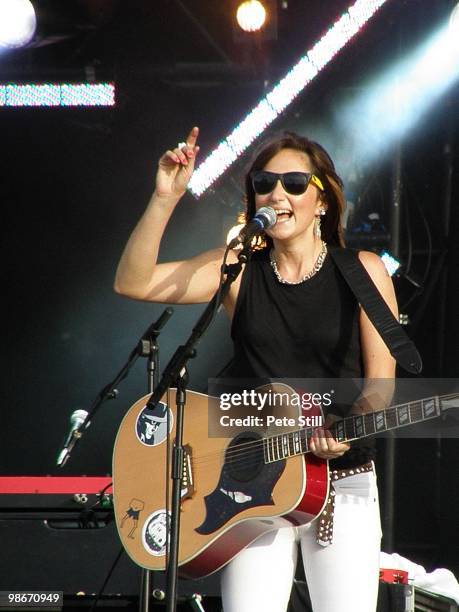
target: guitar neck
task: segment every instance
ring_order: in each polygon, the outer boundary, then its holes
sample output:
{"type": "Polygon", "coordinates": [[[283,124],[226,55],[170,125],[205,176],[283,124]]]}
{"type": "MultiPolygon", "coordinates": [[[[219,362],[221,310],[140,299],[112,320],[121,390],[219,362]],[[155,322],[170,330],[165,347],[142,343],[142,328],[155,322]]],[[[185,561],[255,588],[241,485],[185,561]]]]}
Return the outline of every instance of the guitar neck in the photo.
{"type": "MultiPolygon", "coordinates": [[[[459,394],[449,394],[451,395],[435,396],[416,401],[394,406],[381,410],[359,415],[352,415],[335,422],[329,429],[335,439],[340,442],[348,442],[374,436],[381,433],[433,419],[439,417],[448,408],[456,407],[459,394]]],[[[308,427],[296,431],[270,436],[263,440],[265,462],[269,463],[309,452],[309,439],[313,436],[314,427],[308,427]]]]}

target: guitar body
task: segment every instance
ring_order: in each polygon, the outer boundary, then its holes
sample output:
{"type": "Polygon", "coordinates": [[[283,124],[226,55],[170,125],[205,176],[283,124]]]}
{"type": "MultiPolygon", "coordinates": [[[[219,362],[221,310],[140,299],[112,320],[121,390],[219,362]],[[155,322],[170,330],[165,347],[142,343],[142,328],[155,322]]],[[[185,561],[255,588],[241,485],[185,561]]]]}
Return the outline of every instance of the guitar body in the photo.
{"type": "MultiPolygon", "coordinates": [[[[209,437],[209,397],[189,390],[187,394],[183,441],[185,452],[180,524],[179,569],[181,577],[202,578],[224,566],[241,550],[263,534],[278,528],[307,523],[320,513],[328,493],[328,462],[298,454],[286,460],[264,463],[260,432],[249,430],[232,438],[209,437]],[[256,453],[246,454],[249,448],[258,448],[256,453]],[[236,456],[237,461],[228,461],[236,456]]],[[[123,546],[136,564],[152,570],[164,570],[166,561],[166,534],[169,521],[170,496],[172,491],[171,468],[172,445],[175,438],[175,389],[169,392],[168,408],[161,402],[153,411],[145,407],[150,395],[138,400],[130,409],[122,421],[115,444],[113,462],[114,501],[116,522],[123,546]],[[170,418],[170,431],[167,435],[167,410],[170,418]]]]}

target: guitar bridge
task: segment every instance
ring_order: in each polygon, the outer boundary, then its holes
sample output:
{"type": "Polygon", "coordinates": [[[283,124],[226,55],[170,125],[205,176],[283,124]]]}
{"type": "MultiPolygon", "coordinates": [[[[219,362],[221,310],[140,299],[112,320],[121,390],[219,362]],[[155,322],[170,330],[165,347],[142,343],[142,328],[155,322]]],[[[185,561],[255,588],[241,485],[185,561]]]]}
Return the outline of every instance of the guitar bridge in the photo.
{"type": "Polygon", "coordinates": [[[181,500],[183,500],[193,497],[195,491],[193,474],[192,467],[192,450],[190,445],[183,445],[184,452],[182,477],[181,500]]]}

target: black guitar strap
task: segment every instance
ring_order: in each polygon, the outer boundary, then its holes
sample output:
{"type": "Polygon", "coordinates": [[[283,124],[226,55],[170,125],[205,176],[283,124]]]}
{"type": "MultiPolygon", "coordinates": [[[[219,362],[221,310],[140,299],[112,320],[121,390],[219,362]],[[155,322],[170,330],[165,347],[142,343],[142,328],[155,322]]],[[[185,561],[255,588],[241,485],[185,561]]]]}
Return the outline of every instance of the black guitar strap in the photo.
{"type": "Polygon", "coordinates": [[[328,250],[333,260],[343,276],[351,290],[385,343],[393,357],[402,368],[413,374],[419,374],[422,369],[422,362],[421,357],[416,348],[392,313],[363,265],[359,259],[357,251],[328,245],[328,250]]]}

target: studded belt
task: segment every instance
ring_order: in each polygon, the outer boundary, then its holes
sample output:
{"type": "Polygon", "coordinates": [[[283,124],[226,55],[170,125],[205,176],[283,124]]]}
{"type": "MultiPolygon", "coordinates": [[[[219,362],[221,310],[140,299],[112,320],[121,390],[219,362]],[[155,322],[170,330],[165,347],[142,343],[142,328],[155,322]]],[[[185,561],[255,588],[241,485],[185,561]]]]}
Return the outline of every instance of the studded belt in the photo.
{"type": "Polygon", "coordinates": [[[347,477],[352,475],[374,471],[373,462],[370,461],[362,465],[349,469],[330,470],[329,476],[330,482],[328,498],[324,507],[317,519],[317,531],[316,542],[322,546],[327,546],[331,544],[333,540],[333,525],[335,502],[335,491],[333,486],[333,482],[347,477]]]}

